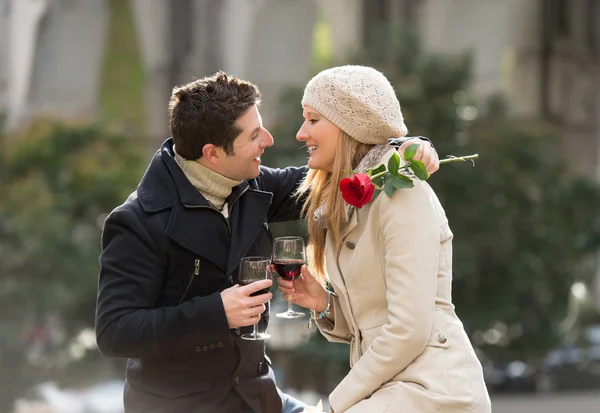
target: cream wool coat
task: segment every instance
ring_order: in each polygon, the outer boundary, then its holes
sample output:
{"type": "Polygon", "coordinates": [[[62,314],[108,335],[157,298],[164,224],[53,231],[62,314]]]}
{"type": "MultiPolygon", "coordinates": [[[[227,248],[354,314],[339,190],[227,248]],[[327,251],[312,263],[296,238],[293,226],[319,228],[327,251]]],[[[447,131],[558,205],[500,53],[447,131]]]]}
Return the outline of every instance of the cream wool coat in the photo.
{"type": "MultiPolygon", "coordinates": [[[[452,265],[452,233],[440,202],[428,183],[414,179],[415,188],[396,190],[391,198],[383,193],[361,209],[353,209],[341,249],[335,249],[331,240],[327,239],[327,272],[337,297],[332,295],[332,317],[318,321],[319,330],[329,341],[349,343],[351,370],[329,396],[330,404],[336,413],[401,413],[427,413],[432,412],[455,413],[490,413],[491,407],[480,364],[451,301],[452,265]]],[[[381,159],[385,164],[394,151],[390,151],[381,159]]]]}

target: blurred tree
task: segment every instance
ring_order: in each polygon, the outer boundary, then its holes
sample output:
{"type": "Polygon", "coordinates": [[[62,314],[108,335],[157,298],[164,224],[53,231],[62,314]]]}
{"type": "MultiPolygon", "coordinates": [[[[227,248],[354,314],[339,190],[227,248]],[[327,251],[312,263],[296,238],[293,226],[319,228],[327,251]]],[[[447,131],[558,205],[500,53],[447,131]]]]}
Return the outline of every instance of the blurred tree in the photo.
{"type": "MultiPolygon", "coordinates": [[[[21,394],[31,385],[47,379],[56,380],[72,366],[71,362],[83,356],[86,348],[94,349],[95,339],[80,334],[85,327],[93,327],[101,227],[105,215],[134,190],[141,174],[141,156],[145,147],[137,140],[104,130],[98,125],[61,125],[48,121],[39,121],[21,133],[0,137],[0,179],[2,190],[0,202],[0,312],[3,316],[0,322],[0,363],[2,371],[11,373],[4,376],[0,388],[0,411],[11,411],[7,407],[17,395],[21,394]]],[[[78,380],[84,375],[74,375],[78,380]]]]}
{"type": "MultiPolygon", "coordinates": [[[[432,139],[440,156],[479,153],[481,157],[474,169],[468,164],[445,165],[430,181],[445,208],[454,236],[454,272],[453,295],[457,310],[475,344],[495,358],[535,359],[554,345],[559,338],[559,323],[565,317],[570,287],[577,280],[588,281],[593,273],[581,263],[600,246],[600,187],[590,179],[570,175],[552,128],[540,121],[515,119],[509,116],[505,103],[498,97],[476,107],[469,98],[470,60],[468,56],[430,56],[423,52],[416,38],[395,28],[386,27],[375,30],[360,54],[348,62],[376,67],[388,77],[397,92],[411,135],[423,135],[432,139]]],[[[282,118],[271,130],[276,137],[291,140],[301,122],[300,91],[290,90],[282,99],[280,107],[282,118]]],[[[317,372],[332,356],[321,348],[323,339],[315,336],[299,354],[310,354],[317,372]]],[[[278,142],[268,156],[290,162],[290,145],[278,142]]]]}

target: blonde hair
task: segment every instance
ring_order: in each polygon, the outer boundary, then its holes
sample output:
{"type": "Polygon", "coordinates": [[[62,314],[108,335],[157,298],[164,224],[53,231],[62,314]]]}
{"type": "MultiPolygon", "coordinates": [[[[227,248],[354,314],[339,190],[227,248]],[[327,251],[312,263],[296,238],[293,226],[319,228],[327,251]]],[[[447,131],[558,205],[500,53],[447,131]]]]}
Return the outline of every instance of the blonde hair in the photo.
{"type": "Polygon", "coordinates": [[[360,143],[341,130],[340,131],[332,172],[313,169],[309,171],[297,191],[299,197],[306,197],[303,205],[302,214],[307,220],[309,239],[308,250],[309,264],[313,272],[322,283],[326,278],[325,251],[326,239],[328,231],[337,250],[342,244],[342,231],[346,223],[346,203],[343,199],[339,187],[339,183],[343,178],[351,176],[351,172],[374,145],[360,143]],[[321,227],[314,217],[315,210],[321,205],[325,205],[326,215],[326,228],[321,227]]]}

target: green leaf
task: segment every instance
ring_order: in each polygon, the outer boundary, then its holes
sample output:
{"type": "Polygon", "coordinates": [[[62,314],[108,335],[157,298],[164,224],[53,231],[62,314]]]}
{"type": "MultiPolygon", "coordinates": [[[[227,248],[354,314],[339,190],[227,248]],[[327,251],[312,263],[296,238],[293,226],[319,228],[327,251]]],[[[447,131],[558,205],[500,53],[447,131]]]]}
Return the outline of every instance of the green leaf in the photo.
{"type": "Polygon", "coordinates": [[[381,189],[375,189],[375,190],[372,197],[371,202],[374,201],[381,192],[381,189]]]}
{"type": "Polygon", "coordinates": [[[393,175],[397,173],[400,165],[400,157],[397,152],[394,152],[394,153],[391,157],[388,162],[388,171],[393,175]]]}
{"type": "Polygon", "coordinates": [[[384,182],[384,178],[389,175],[386,174],[386,175],[381,176],[372,180],[373,184],[377,187],[381,188],[384,182]]]}
{"type": "Polygon", "coordinates": [[[385,171],[386,171],[385,165],[381,165],[376,168],[372,169],[370,168],[367,172],[367,173],[369,176],[373,176],[385,171]]]}
{"type": "Polygon", "coordinates": [[[424,165],[421,161],[411,160],[410,161],[410,166],[413,172],[418,179],[422,180],[426,180],[430,177],[424,165]]]}
{"type": "Polygon", "coordinates": [[[403,181],[412,183],[412,179],[409,177],[400,173],[398,173],[394,175],[394,177],[403,181]]]}
{"type": "Polygon", "coordinates": [[[410,178],[401,175],[401,177],[406,179],[402,179],[397,176],[392,176],[389,181],[396,189],[411,188],[415,185],[414,184],[410,178]]]}
{"type": "Polygon", "coordinates": [[[393,184],[393,176],[390,176],[389,178],[385,180],[384,189],[385,192],[388,197],[391,197],[396,189],[396,188],[393,184]]]}
{"type": "Polygon", "coordinates": [[[412,160],[412,159],[415,155],[420,145],[418,144],[412,144],[408,146],[404,153],[404,159],[407,161],[412,160]]]}

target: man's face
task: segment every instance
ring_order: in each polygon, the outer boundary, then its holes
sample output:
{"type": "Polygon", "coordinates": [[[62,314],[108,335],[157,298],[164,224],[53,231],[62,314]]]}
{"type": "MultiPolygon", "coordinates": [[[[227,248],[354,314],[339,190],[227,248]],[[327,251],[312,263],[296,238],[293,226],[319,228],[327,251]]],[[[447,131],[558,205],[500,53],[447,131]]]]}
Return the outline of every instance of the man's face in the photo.
{"type": "Polygon", "coordinates": [[[272,146],[274,142],[272,135],[263,127],[261,116],[256,105],[253,105],[241,116],[237,119],[236,124],[242,131],[235,140],[233,146],[233,155],[226,155],[224,150],[219,158],[217,168],[217,172],[232,179],[240,180],[244,180],[256,178],[259,174],[260,158],[266,148],[272,146]]]}

